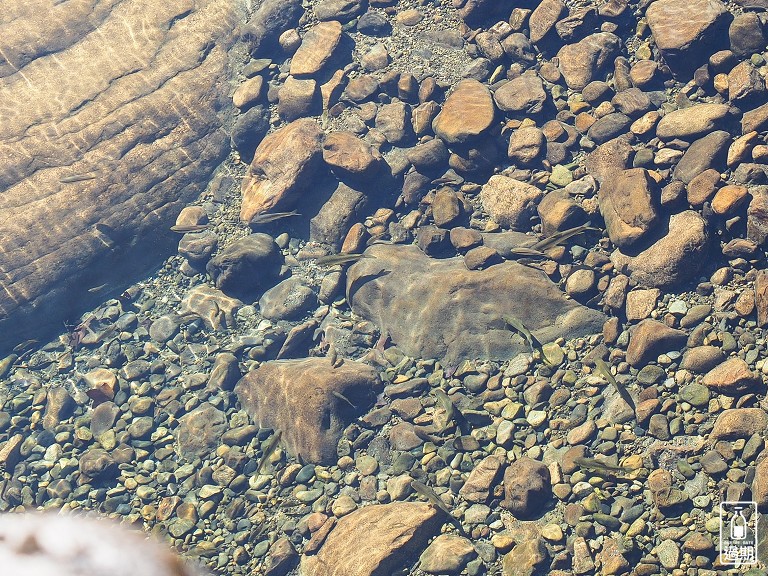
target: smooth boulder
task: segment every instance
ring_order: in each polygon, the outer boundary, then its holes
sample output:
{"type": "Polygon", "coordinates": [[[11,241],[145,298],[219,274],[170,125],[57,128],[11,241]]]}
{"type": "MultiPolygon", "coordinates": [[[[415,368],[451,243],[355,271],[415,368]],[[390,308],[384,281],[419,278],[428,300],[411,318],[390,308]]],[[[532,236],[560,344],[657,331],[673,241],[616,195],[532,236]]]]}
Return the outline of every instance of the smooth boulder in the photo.
{"type": "Polygon", "coordinates": [[[322,464],[335,463],[337,458],[336,447],[344,428],[371,405],[378,391],[380,383],[375,370],[365,364],[349,361],[334,366],[327,358],[307,358],[298,360],[280,360],[265,362],[242,378],[235,386],[235,391],[242,406],[259,427],[276,429],[282,432],[281,440],[290,454],[305,461],[322,464]]]}
{"type": "Polygon", "coordinates": [[[504,262],[483,270],[467,270],[463,258],[435,259],[428,257],[416,246],[374,245],[364,253],[370,257],[360,259],[347,271],[347,296],[354,311],[377,325],[403,352],[413,357],[442,358],[448,363],[480,358],[492,360],[510,359],[522,352],[531,352],[527,343],[507,326],[504,317],[512,316],[521,320],[541,342],[546,343],[561,337],[569,338],[600,332],[605,317],[600,313],[568,300],[556,285],[542,272],[515,262],[504,262]]]}

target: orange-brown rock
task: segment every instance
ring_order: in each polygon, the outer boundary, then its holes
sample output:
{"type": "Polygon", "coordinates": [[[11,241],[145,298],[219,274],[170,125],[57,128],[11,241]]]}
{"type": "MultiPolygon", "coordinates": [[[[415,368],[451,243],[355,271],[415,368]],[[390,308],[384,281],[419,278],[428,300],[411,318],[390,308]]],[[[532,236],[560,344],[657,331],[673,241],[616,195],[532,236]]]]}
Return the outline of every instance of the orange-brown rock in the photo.
{"type": "Polygon", "coordinates": [[[708,235],[705,221],[697,212],[688,210],[674,215],[669,220],[668,230],[665,235],[637,254],[624,253],[620,250],[613,251],[611,258],[618,271],[628,275],[643,286],[658,287],[671,286],[688,280],[700,269],[704,257],[708,250],[708,235]]]}
{"type": "Polygon", "coordinates": [[[762,408],[739,408],[733,409],[725,410],[718,416],[710,436],[711,440],[733,440],[739,438],[747,439],[754,434],[762,434],[768,427],[768,415],[762,408]]]}
{"type": "Polygon", "coordinates": [[[614,34],[607,32],[600,32],[590,35],[576,43],[563,46],[558,53],[559,63],[559,68],[569,88],[576,90],[580,90],[593,80],[599,79],[598,75],[605,67],[619,52],[621,45],[621,40],[614,34]]]}
{"type": "Polygon", "coordinates": [[[44,327],[61,327],[62,319],[74,317],[103,295],[90,294],[86,289],[112,281],[115,287],[126,284],[172,251],[176,238],[157,232],[169,227],[183,206],[196,198],[206,185],[212,171],[229,151],[229,141],[221,127],[228,113],[225,91],[230,47],[237,21],[245,15],[241,4],[220,0],[150,2],[146,0],[75,2],[30,1],[5,3],[0,14],[0,153],[0,236],[3,240],[0,276],[0,343],[39,334],[44,327]]]}
{"type": "Polygon", "coordinates": [[[346,360],[335,368],[327,358],[307,358],[298,360],[281,360],[265,362],[242,378],[235,387],[235,391],[243,407],[259,427],[276,429],[282,431],[282,441],[290,454],[309,462],[328,464],[336,461],[337,455],[336,449],[343,430],[351,421],[370,406],[378,392],[379,382],[375,369],[361,363],[346,360]]]}
{"type": "Polygon", "coordinates": [[[748,392],[758,392],[760,388],[764,388],[759,377],[751,370],[745,361],[738,357],[734,357],[727,360],[709,371],[702,379],[701,383],[707,387],[726,394],[732,395],[736,395],[748,392]]]}
{"type": "Polygon", "coordinates": [[[373,175],[383,167],[384,162],[381,153],[375,148],[362,140],[351,132],[339,131],[328,134],[325,138],[323,145],[323,159],[342,180],[346,177],[359,178],[373,175]]]}
{"type": "Polygon", "coordinates": [[[433,131],[448,144],[460,144],[477,137],[490,127],[495,115],[495,109],[492,97],[487,87],[478,81],[471,79],[466,79],[459,82],[454,90],[447,98],[442,109],[433,122],[433,131]]]}
{"type": "Polygon", "coordinates": [[[331,57],[338,46],[342,36],[342,25],[337,21],[327,21],[318,23],[309,30],[304,37],[300,46],[292,58],[290,68],[290,74],[294,76],[313,75],[319,72],[331,57]]]}
{"type": "Polygon", "coordinates": [[[313,182],[313,177],[322,165],[322,145],[324,134],[318,123],[311,119],[304,118],[296,120],[264,138],[256,150],[248,172],[243,180],[241,187],[243,198],[240,217],[243,222],[248,223],[256,216],[264,212],[287,209],[291,209],[301,192],[310,187],[313,182]]]}
{"type": "Polygon", "coordinates": [[[635,168],[615,173],[601,186],[598,196],[600,211],[604,219],[610,239],[619,248],[629,247],[636,243],[652,230],[658,218],[654,199],[658,196],[656,182],[644,168],[635,168]]]}
{"type": "Polygon", "coordinates": [[[712,209],[716,214],[723,215],[730,214],[743,205],[748,198],[749,194],[746,186],[738,185],[726,185],[719,189],[712,200],[712,209]]]}
{"type": "Polygon", "coordinates": [[[726,6],[719,0],[658,0],[648,6],[646,17],[656,45],[673,69],[692,70],[712,52],[705,51],[708,46],[717,43],[719,35],[725,34],[729,18],[726,6]]]}
{"type": "Polygon", "coordinates": [[[661,353],[679,349],[686,343],[687,335],[683,331],[674,329],[656,320],[645,319],[630,330],[630,341],[627,349],[626,360],[632,366],[642,365],[654,359],[661,353]]]}
{"type": "Polygon", "coordinates": [[[306,555],[301,559],[300,573],[304,576],[388,576],[408,565],[422,552],[430,538],[438,533],[444,520],[444,513],[430,504],[413,502],[395,502],[388,504],[379,504],[363,507],[339,519],[316,555],[306,555]]]}
{"type": "Polygon", "coordinates": [[[704,103],[673,111],[662,117],[657,126],[656,131],[657,136],[662,139],[687,138],[710,132],[728,115],[729,108],[726,104],[704,103]]]}

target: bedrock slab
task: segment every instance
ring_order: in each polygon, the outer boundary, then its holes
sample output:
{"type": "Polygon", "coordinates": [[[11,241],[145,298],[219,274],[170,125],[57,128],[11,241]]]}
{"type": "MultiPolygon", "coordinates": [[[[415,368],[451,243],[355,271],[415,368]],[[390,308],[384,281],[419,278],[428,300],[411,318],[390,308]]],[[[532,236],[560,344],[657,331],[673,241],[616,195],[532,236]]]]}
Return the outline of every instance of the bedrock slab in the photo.
{"type": "Polygon", "coordinates": [[[44,327],[62,327],[62,320],[76,316],[105,293],[94,295],[87,290],[106,283],[117,291],[172,252],[175,237],[167,230],[184,205],[196,199],[229,149],[229,140],[223,129],[230,107],[227,103],[228,53],[237,23],[244,18],[244,4],[225,0],[165,0],[96,0],[92,2],[54,2],[50,0],[6,1],[0,14],[0,130],[0,280],[0,348],[27,337],[40,336],[44,327]]]}

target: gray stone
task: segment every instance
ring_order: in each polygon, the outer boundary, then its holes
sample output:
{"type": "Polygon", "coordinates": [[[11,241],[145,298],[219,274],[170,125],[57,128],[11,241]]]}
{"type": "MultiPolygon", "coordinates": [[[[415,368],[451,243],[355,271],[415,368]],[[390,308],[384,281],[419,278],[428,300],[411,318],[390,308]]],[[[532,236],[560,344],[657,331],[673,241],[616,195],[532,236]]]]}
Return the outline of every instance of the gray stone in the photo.
{"type": "Polygon", "coordinates": [[[328,245],[337,251],[341,246],[343,241],[353,224],[362,218],[368,203],[368,197],[361,192],[343,183],[339,182],[331,197],[325,202],[317,214],[310,221],[310,241],[328,245]]]}
{"type": "Polygon", "coordinates": [[[291,277],[281,282],[264,293],[259,301],[259,309],[263,317],[273,321],[284,320],[294,320],[300,317],[317,305],[317,298],[312,289],[305,285],[302,279],[295,277],[291,277]]]}
{"type": "Polygon", "coordinates": [[[675,178],[687,184],[697,175],[711,168],[721,171],[725,168],[725,162],[727,151],[732,139],[730,133],[720,130],[716,130],[697,140],[688,148],[678,163],[673,173],[675,178]]]}
{"type": "Polygon", "coordinates": [[[255,233],[230,243],[208,263],[206,268],[216,287],[226,293],[239,294],[247,294],[272,283],[278,276],[283,259],[282,254],[270,235],[259,233],[255,233]]]}
{"type": "Polygon", "coordinates": [[[347,290],[352,293],[350,303],[355,312],[377,324],[403,352],[414,357],[443,358],[449,363],[471,358],[510,359],[530,349],[522,338],[513,336],[502,319],[506,316],[518,317],[544,344],[561,336],[568,337],[600,332],[604,319],[603,315],[565,299],[561,291],[541,272],[514,262],[503,262],[487,270],[467,271],[460,258],[437,260],[426,257],[417,247],[376,245],[365,251],[374,258],[363,258],[350,267],[347,273],[347,290]],[[382,275],[381,270],[389,270],[390,274],[382,275]]]}
{"type": "Polygon", "coordinates": [[[219,445],[222,435],[228,427],[226,417],[222,411],[207,403],[203,403],[197,408],[180,418],[179,425],[176,430],[177,450],[180,457],[189,460],[199,457],[205,457],[219,445]]]}

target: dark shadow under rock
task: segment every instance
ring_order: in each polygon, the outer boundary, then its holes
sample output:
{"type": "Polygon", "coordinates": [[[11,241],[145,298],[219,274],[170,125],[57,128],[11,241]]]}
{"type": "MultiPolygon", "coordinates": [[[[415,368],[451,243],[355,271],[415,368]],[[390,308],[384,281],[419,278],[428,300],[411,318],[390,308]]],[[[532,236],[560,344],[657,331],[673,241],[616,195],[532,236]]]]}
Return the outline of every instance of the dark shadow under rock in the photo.
{"type": "Polygon", "coordinates": [[[410,356],[442,359],[449,363],[469,359],[508,359],[529,350],[523,340],[508,328],[504,318],[512,316],[521,320],[539,340],[546,343],[561,337],[577,337],[599,332],[605,318],[603,314],[568,300],[542,271],[513,262],[505,262],[484,270],[468,271],[460,258],[437,260],[427,257],[415,246],[376,245],[365,251],[369,258],[364,258],[350,267],[347,276],[347,288],[354,285],[356,289],[348,298],[354,311],[377,325],[382,332],[388,333],[393,343],[410,356]],[[364,276],[371,277],[369,281],[361,283],[359,279],[364,276]],[[376,274],[387,269],[391,274],[376,274]]]}

